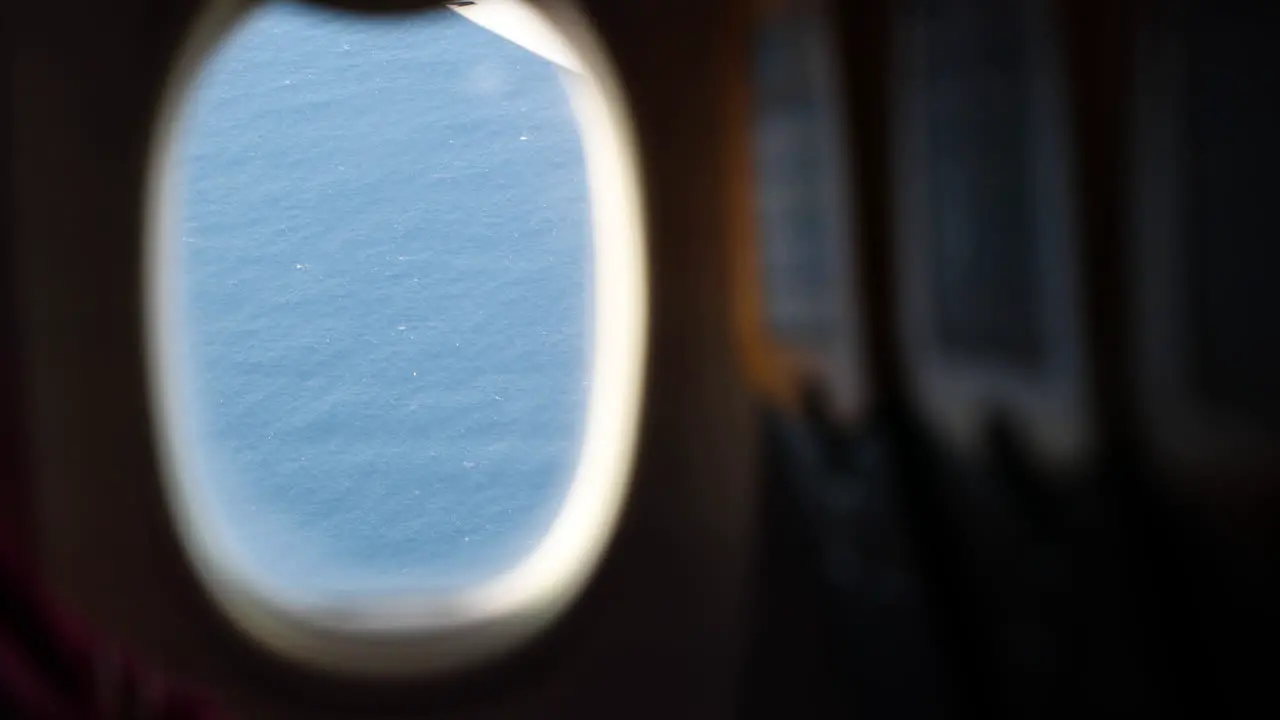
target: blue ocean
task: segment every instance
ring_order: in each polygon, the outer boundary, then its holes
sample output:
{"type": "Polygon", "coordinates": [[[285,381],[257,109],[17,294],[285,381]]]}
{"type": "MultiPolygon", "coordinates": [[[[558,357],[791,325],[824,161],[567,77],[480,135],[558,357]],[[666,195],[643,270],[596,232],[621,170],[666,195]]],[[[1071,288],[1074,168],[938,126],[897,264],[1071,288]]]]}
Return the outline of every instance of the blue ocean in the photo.
{"type": "Polygon", "coordinates": [[[210,59],[189,100],[180,156],[183,187],[179,267],[186,382],[204,473],[234,550],[250,569],[281,589],[310,596],[460,586],[517,563],[550,524],[576,463],[588,390],[591,248],[587,186],[579,135],[556,66],[449,11],[397,18],[368,18],[276,3],[250,16],[210,59]]]}

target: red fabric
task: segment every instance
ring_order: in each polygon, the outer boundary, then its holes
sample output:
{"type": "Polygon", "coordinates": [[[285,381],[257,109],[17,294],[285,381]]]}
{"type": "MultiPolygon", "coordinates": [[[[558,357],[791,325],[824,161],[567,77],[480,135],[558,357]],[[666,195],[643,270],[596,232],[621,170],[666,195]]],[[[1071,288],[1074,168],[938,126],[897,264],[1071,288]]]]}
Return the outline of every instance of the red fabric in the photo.
{"type": "Polygon", "coordinates": [[[28,718],[44,720],[104,720],[110,718],[148,718],[180,720],[211,720],[218,716],[209,700],[148,670],[73,621],[35,582],[33,577],[17,564],[7,548],[0,547],[0,718],[28,718]]]}

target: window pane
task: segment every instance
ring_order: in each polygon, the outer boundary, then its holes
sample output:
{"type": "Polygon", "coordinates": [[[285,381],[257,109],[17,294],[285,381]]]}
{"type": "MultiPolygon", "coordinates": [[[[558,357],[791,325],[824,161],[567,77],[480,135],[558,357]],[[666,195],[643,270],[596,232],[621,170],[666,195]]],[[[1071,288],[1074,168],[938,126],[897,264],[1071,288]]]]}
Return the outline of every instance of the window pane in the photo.
{"type": "Polygon", "coordinates": [[[309,597],[467,585],[516,564],[548,527],[577,461],[588,388],[591,243],[587,187],[581,143],[557,65],[449,11],[375,19],[279,3],[251,14],[205,65],[188,104],[180,151],[183,183],[181,236],[176,238],[181,389],[190,414],[199,482],[240,563],[278,592],[309,597]]]}

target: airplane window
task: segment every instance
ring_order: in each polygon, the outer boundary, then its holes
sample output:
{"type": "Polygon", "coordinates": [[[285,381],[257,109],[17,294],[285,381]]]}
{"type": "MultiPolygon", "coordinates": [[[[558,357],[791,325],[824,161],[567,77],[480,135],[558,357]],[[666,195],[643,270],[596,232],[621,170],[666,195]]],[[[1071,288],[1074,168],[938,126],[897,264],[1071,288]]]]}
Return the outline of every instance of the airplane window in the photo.
{"type": "MultiPolygon", "coordinates": [[[[516,3],[494,1],[408,15],[368,16],[275,2],[244,15],[188,81],[166,162],[169,219],[153,245],[153,353],[162,369],[159,411],[167,420],[179,516],[217,556],[213,574],[232,573],[261,593],[303,604],[426,593],[447,596],[515,572],[548,544],[572,563],[589,563],[620,502],[638,388],[642,264],[626,227],[601,240],[601,196],[616,210],[628,194],[600,180],[625,158],[615,151],[593,166],[586,150],[587,120],[591,82],[577,58],[555,34],[522,32],[516,3]],[[563,526],[575,534],[567,543],[546,539],[563,526]]],[[[540,579],[561,565],[542,563],[540,579]]]]}
{"type": "Polygon", "coordinates": [[[1035,244],[1033,150],[1035,72],[1027,32],[1029,4],[1000,0],[977,3],[937,2],[924,4],[920,13],[929,43],[923,57],[931,171],[937,187],[931,194],[930,271],[935,279],[934,306],[939,340],[946,351],[961,357],[996,358],[1031,368],[1043,363],[1042,308],[1035,295],[1034,278],[1042,250],[1035,244]]]}

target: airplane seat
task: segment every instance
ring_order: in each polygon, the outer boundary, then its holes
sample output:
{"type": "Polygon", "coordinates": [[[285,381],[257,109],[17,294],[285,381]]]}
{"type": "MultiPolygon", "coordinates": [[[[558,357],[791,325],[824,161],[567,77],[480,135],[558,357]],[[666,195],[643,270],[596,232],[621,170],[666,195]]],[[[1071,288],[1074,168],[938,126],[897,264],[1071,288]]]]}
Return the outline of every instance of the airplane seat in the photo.
{"type": "Polygon", "coordinates": [[[193,688],[185,678],[176,678],[160,671],[150,658],[142,659],[102,636],[74,615],[40,583],[30,564],[11,544],[0,544],[0,715],[7,718],[88,718],[142,716],[171,720],[211,720],[224,715],[218,703],[204,691],[193,688]]]}

